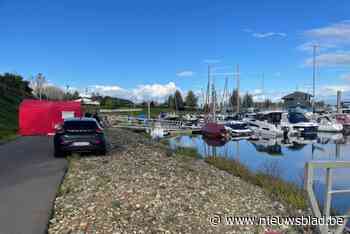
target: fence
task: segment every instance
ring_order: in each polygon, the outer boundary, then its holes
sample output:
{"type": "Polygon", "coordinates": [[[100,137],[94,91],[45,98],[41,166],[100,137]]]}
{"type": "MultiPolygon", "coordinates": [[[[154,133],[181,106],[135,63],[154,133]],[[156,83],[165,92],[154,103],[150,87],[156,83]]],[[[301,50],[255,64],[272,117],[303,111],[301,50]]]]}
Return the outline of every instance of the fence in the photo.
{"type": "MultiPolygon", "coordinates": [[[[332,177],[332,173],[333,169],[342,168],[350,168],[350,161],[312,161],[307,163],[306,162],[305,171],[305,188],[307,192],[308,197],[314,216],[319,218],[324,217],[329,217],[330,215],[332,195],[335,194],[346,193],[350,193],[350,189],[342,190],[333,190],[332,187],[333,182],[332,177]],[[326,178],[325,182],[326,187],[325,194],[325,199],[323,207],[323,212],[321,212],[320,207],[318,203],[313,189],[314,179],[314,169],[326,169],[326,178]]],[[[350,216],[350,210],[348,213],[343,215],[345,219],[344,225],[337,227],[331,231],[329,225],[323,225],[318,227],[321,234],[330,233],[342,233],[348,220],[350,216]]]]}

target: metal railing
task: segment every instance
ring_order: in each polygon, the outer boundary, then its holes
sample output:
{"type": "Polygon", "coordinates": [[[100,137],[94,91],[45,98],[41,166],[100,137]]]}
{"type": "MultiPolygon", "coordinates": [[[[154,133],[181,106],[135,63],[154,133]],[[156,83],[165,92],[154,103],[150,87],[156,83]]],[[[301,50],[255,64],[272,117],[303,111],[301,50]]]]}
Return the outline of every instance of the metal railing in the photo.
{"type": "Polygon", "coordinates": [[[153,119],[140,119],[136,117],[126,116],[120,116],[112,120],[109,121],[114,123],[111,125],[122,127],[137,128],[152,129],[156,127],[160,127],[167,130],[174,130],[185,129],[189,127],[184,126],[184,122],[180,121],[165,120],[153,119]]]}
{"type": "MultiPolygon", "coordinates": [[[[314,216],[318,218],[325,217],[329,217],[330,215],[332,195],[335,194],[346,193],[350,193],[350,189],[340,190],[333,190],[332,187],[333,183],[332,176],[332,170],[342,168],[350,168],[350,161],[312,161],[306,163],[305,168],[305,188],[307,192],[308,197],[314,216]],[[323,208],[323,212],[321,212],[320,208],[318,203],[313,189],[314,181],[314,169],[326,169],[325,192],[325,198],[323,208]]],[[[327,225],[318,226],[319,231],[321,234],[328,233],[342,233],[348,220],[350,216],[350,211],[340,217],[344,217],[345,221],[343,225],[337,227],[333,230],[330,230],[330,227],[327,225]]]]}

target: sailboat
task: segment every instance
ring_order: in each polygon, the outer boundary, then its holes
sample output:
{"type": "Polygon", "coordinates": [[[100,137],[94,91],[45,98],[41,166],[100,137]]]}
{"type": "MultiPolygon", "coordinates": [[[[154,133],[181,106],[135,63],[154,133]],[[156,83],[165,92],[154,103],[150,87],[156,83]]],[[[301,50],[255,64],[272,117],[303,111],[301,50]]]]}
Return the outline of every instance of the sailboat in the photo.
{"type": "Polygon", "coordinates": [[[229,135],[224,125],[222,124],[217,123],[216,118],[216,96],[214,84],[210,85],[210,66],[208,66],[208,82],[207,91],[206,104],[209,108],[210,106],[211,113],[207,116],[205,125],[202,127],[201,131],[203,136],[207,138],[218,138],[216,139],[225,138],[229,135]],[[211,98],[210,97],[210,88],[212,89],[211,96],[211,98]],[[211,102],[210,104],[210,98],[211,102]]]}

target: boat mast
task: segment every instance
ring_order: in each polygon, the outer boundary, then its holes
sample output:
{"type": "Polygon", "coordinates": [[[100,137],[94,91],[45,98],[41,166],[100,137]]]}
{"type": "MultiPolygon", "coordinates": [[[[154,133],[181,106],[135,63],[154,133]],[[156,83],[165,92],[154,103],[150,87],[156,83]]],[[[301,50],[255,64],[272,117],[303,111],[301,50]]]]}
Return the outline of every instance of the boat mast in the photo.
{"type": "Polygon", "coordinates": [[[315,112],[315,88],[316,72],[316,50],[318,46],[319,45],[314,44],[313,47],[313,99],[312,104],[313,112],[315,112]]]}
{"type": "Polygon", "coordinates": [[[228,77],[225,78],[225,83],[223,97],[222,106],[223,104],[223,114],[226,114],[227,112],[228,92],[228,77]]]}
{"type": "Polygon", "coordinates": [[[237,98],[236,96],[237,100],[237,115],[240,111],[240,76],[239,69],[239,65],[238,63],[236,67],[237,83],[237,98]]]}
{"type": "Polygon", "coordinates": [[[215,89],[214,82],[212,82],[212,103],[213,109],[212,107],[213,122],[216,123],[216,93],[215,89]]]}
{"type": "Polygon", "coordinates": [[[204,108],[206,108],[206,110],[204,110],[205,112],[209,110],[208,109],[210,110],[210,65],[208,65],[208,79],[207,90],[205,99],[205,103],[204,108]]]}

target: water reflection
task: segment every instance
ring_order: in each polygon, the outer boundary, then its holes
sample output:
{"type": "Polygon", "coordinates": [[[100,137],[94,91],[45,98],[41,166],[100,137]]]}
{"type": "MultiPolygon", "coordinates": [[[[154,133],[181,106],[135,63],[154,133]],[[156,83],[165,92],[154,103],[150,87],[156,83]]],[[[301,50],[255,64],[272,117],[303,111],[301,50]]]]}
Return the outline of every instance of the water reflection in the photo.
{"type": "MultiPolygon", "coordinates": [[[[180,136],[170,139],[170,143],[172,147],[180,146],[196,148],[199,154],[204,157],[209,156],[217,156],[238,159],[252,170],[257,171],[269,164],[274,164],[278,165],[281,178],[302,185],[305,163],[311,160],[343,160],[350,161],[350,137],[343,136],[342,134],[329,134],[321,133],[315,138],[304,138],[296,137],[285,140],[281,138],[273,139],[264,136],[254,140],[244,140],[228,141],[205,139],[200,136],[180,136]]],[[[334,181],[334,185],[333,189],[350,189],[350,169],[336,169],[333,174],[334,181]]],[[[332,202],[332,207],[344,213],[350,207],[350,194],[341,194],[334,196],[332,202]]],[[[318,200],[322,203],[324,196],[324,190],[325,178],[324,170],[319,170],[315,172],[317,188],[315,188],[318,200]]]]}

